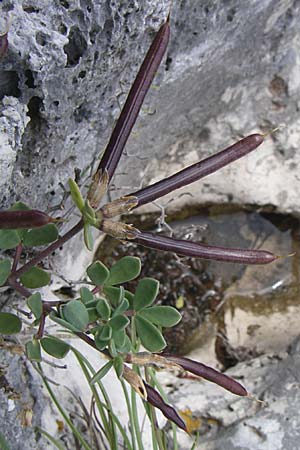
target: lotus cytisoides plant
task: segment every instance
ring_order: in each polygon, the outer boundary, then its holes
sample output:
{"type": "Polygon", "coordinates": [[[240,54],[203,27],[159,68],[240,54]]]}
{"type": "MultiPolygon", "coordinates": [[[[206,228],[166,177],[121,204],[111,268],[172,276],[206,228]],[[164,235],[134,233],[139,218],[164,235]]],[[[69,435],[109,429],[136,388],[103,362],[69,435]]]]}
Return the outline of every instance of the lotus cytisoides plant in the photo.
{"type": "MultiPolygon", "coordinates": [[[[246,264],[267,264],[278,258],[269,251],[219,247],[143,232],[129,225],[112,219],[157,199],[166,194],[196,181],[216,171],[256,149],[264,141],[264,134],[252,134],[222,151],[154,184],[103,205],[102,200],[113,177],[128,138],[137,118],[144,99],[167,48],[170,31],[169,17],[161,27],[148,51],[134,82],[91,183],[85,200],[74,180],[69,180],[70,193],[82,216],[78,223],[64,235],[59,236],[54,219],[42,212],[30,209],[19,201],[11,210],[0,212],[0,249],[16,249],[13,262],[8,258],[0,260],[0,285],[8,285],[27,298],[27,304],[35,318],[34,325],[39,326],[36,335],[26,346],[27,354],[34,361],[41,361],[41,349],[55,357],[62,358],[69,349],[69,344],[48,335],[45,329],[45,321],[48,316],[109,358],[108,363],[95,374],[90,383],[97,383],[113,366],[118,375],[130,383],[144,399],[159,409],[180,427],[186,429],[185,424],[174,409],[167,404],[156,390],[142,379],[138,367],[142,365],[169,367],[186,370],[218,384],[238,395],[247,395],[247,391],[236,381],[200,363],[176,356],[151,353],[163,350],[165,343],[161,328],[173,326],[180,320],[180,314],[172,307],[153,305],[158,291],[158,281],[147,278],[140,280],[135,293],[128,292],[121,284],[138,276],[140,271],[139,258],[126,257],[117,262],[110,270],[99,261],[88,267],[87,274],[94,288],[81,287],[79,299],[66,302],[62,301],[50,302],[42,298],[39,292],[32,293],[29,289],[37,289],[51,282],[49,273],[38,266],[44,259],[83,229],[86,246],[91,250],[93,246],[91,226],[122,240],[132,240],[144,246],[181,255],[246,264]],[[47,246],[19,268],[24,247],[41,246],[47,246]],[[140,342],[150,353],[140,355],[139,350],[140,342]],[[129,370],[128,363],[134,363],[136,371],[129,370]]],[[[18,317],[10,313],[0,313],[0,332],[7,334],[19,332],[22,324],[18,317]]]]}

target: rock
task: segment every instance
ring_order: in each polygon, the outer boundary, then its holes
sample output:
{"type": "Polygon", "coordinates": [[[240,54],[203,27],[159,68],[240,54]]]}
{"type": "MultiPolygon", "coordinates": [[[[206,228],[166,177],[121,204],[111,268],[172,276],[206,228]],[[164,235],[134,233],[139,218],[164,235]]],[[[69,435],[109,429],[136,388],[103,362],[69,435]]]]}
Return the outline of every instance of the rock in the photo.
{"type": "MultiPolygon", "coordinates": [[[[185,380],[181,380],[173,394],[168,397],[181,411],[189,407],[194,418],[198,418],[200,435],[196,450],[244,450],[248,449],[265,450],[272,448],[278,450],[290,450],[298,448],[299,434],[299,417],[297,405],[300,399],[299,381],[298,374],[300,366],[299,350],[300,346],[300,338],[297,338],[287,352],[261,356],[246,363],[241,363],[226,373],[234,377],[244,384],[254,398],[239,398],[208,382],[192,382],[185,380]]],[[[179,449],[191,449],[191,441],[186,434],[179,432],[179,449]]]]}

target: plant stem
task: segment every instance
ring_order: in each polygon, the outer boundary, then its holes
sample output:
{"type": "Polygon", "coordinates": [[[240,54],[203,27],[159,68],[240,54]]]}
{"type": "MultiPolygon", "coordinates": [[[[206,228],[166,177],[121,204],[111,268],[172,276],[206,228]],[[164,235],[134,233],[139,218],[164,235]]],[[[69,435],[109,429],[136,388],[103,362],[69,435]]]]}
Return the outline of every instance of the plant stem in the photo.
{"type": "Polygon", "coordinates": [[[45,249],[39,253],[34,257],[27,263],[10,275],[9,280],[8,278],[9,283],[13,288],[12,281],[18,278],[32,267],[40,262],[47,257],[58,248],[65,244],[69,240],[77,234],[83,227],[83,222],[81,219],[77,224],[66,233],[62,236],[56,241],[50,245],[45,249]]]}
{"type": "MultiPolygon", "coordinates": [[[[150,414],[150,418],[152,425],[152,429],[154,432],[154,436],[152,436],[153,440],[153,446],[157,447],[157,443],[160,450],[165,450],[165,448],[163,444],[161,433],[161,431],[158,426],[158,423],[156,414],[155,409],[153,405],[149,404],[150,414]],[[156,438],[156,442],[154,442],[155,437],[156,438]]],[[[152,380],[151,379],[149,368],[145,367],[145,375],[146,381],[150,384],[152,380]]]]}
{"type": "Polygon", "coordinates": [[[17,269],[17,268],[20,258],[22,252],[23,246],[21,243],[19,243],[16,248],[16,250],[15,254],[11,271],[11,273],[14,273],[17,269]]]}

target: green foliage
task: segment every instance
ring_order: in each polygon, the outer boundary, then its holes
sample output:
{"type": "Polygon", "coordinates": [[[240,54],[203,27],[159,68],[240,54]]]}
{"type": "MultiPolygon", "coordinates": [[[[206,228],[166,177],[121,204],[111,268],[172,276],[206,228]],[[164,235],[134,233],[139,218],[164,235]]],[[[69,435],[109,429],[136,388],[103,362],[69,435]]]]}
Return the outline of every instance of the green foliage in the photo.
{"type": "Polygon", "coordinates": [[[104,320],[108,320],[110,318],[111,312],[111,308],[106,299],[99,299],[96,305],[97,312],[98,312],[100,317],[104,320]]]}
{"type": "Polygon", "coordinates": [[[164,327],[172,327],[178,323],[181,319],[181,314],[174,308],[170,306],[152,306],[139,312],[139,316],[144,318],[156,325],[164,327]]]}
{"type": "Polygon", "coordinates": [[[113,366],[113,360],[110,360],[103,366],[101,368],[98,372],[96,372],[94,376],[91,378],[90,383],[90,384],[94,384],[101,380],[110,370],[113,366]]]}
{"type": "Polygon", "coordinates": [[[106,282],[105,281],[109,278],[110,273],[107,267],[100,261],[96,261],[90,265],[87,269],[87,274],[92,282],[97,286],[102,285],[106,282]]]}
{"type": "Polygon", "coordinates": [[[33,229],[28,230],[24,233],[23,238],[23,244],[26,246],[31,247],[45,245],[57,240],[58,236],[58,232],[57,227],[53,224],[48,224],[41,227],[33,229]]]}
{"type": "Polygon", "coordinates": [[[2,286],[6,281],[10,273],[11,267],[11,263],[9,259],[2,259],[4,260],[0,260],[0,286],[2,286]]]}
{"type": "Polygon", "coordinates": [[[71,300],[64,306],[63,311],[63,318],[70,324],[78,331],[85,331],[86,328],[89,322],[89,315],[86,306],[81,302],[77,300],[71,300]]]}
{"type": "Polygon", "coordinates": [[[136,311],[138,311],[152,304],[156,298],[158,293],[159,287],[159,282],[152,278],[145,278],[140,280],[137,287],[133,300],[133,306],[136,311]]]}
{"type": "Polygon", "coordinates": [[[118,378],[120,378],[122,376],[124,368],[124,364],[123,360],[120,356],[116,356],[113,361],[113,365],[118,378]]]}
{"type": "Polygon", "coordinates": [[[18,316],[14,314],[5,312],[0,312],[0,333],[2,334],[9,335],[16,334],[20,332],[22,328],[22,323],[18,316]]]}
{"type": "Polygon", "coordinates": [[[42,347],[45,352],[54,357],[60,359],[64,358],[70,350],[70,346],[68,344],[61,340],[53,336],[49,336],[42,338],[40,341],[42,347]]]}
{"type": "Polygon", "coordinates": [[[121,302],[123,300],[124,294],[124,288],[122,287],[105,286],[103,290],[103,292],[113,306],[118,306],[121,302]]]}
{"type": "Polygon", "coordinates": [[[22,283],[26,288],[33,289],[40,288],[49,284],[51,279],[50,274],[42,269],[38,268],[40,267],[33,266],[26,272],[22,275],[21,275],[20,279],[22,283]]]}
{"type": "Polygon", "coordinates": [[[140,274],[141,268],[141,263],[139,258],[129,256],[125,256],[116,262],[111,268],[109,277],[105,284],[108,285],[112,285],[121,284],[134,279],[140,274]]]}
{"type": "Polygon", "coordinates": [[[42,361],[41,352],[41,347],[39,341],[35,339],[30,340],[32,341],[27,342],[25,346],[26,350],[26,354],[27,356],[31,361],[40,362],[42,361]]]}
{"type": "Polygon", "coordinates": [[[90,302],[94,300],[94,296],[92,292],[86,287],[81,287],[80,290],[80,296],[83,303],[87,303],[90,302]]]}
{"type": "Polygon", "coordinates": [[[17,231],[17,230],[0,229],[0,249],[6,250],[9,249],[15,248],[21,241],[21,239],[17,231]]]}
{"type": "Polygon", "coordinates": [[[135,316],[135,321],[138,335],[140,339],[142,344],[145,348],[151,352],[158,352],[162,350],[166,345],[166,343],[161,333],[156,326],[151,323],[150,321],[139,315],[135,316]]]}
{"type": "Polygon", "coordinates": [[[75,204],[81,213],[84,207],[84,200],[82,196],[79,188],[77,184],[73,179],[69,178],[68,182],[72,199],[75,204]]]}
{"type": "Polygon", "coordinates": [[[0,431],[0,446],[1,450],[10,450],[10,449],[9,445],[4,436],[0,431]]]}
{"type": "Polygon", "coordinates": [[[92,234],[91,228],[89,224],[87,223],[85,223],[84,226],[84,241],[86,246],[88,250],[92,251],[94,244],[94,240],[92,234]]]}
{"type": "Polygon", "coordinates": [[[40,293],[34,293],[34,294],[30,296],[27,300],[27,305],[34,315],[36,319],[40,319],[43,310],[43,306],[40,293]]]}

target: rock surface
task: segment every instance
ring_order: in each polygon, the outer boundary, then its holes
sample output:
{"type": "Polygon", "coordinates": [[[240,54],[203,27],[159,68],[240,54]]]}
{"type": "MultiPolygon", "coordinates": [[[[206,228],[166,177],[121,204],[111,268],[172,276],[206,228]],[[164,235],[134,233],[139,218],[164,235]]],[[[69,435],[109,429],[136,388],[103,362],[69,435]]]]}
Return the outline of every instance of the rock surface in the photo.
{"type": "MultiPolygon", "coordinates": [[[[199,387],[199,382],[181,381],[175,393],[169,396],[180,410],[190,409],[194,420],[199,419],[198,426],[200,434],[197,450],[269,450],[293,450],[299,447],[299,416],[298,405],[300,393],[299,385],[300,341],[298,337],[286,353],[267,355],[252,360],[247,363],[240,364],[226,373],[236,378],[246,386],[249,392],[262,403],[250,398],[238,398],[216,386],[203,380],[199,387]]],[[[184,434],[180,432],[179,441],[179,448],[183,450],[191,448],[191,440],[184,434]]]]}

